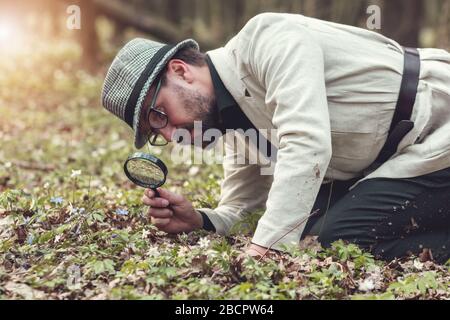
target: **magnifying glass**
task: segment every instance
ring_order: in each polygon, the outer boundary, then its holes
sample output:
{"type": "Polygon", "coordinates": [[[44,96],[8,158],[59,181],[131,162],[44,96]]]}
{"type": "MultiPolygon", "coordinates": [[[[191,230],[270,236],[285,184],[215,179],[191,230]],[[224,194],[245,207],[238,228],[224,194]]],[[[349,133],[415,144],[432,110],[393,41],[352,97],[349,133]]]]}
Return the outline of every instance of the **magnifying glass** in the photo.
{"type": "Polygon", "coordinates": [[[126,175],[131,181],[137,185],[142,187],[151,189],[155,192],[156,196],[160,196],[159,195],[156,189],[161,186],[165,183],[168,172],[166,165],[159,159],[149,154],[138,152],[128,157],[124,165],[124,171],[126,175]]]}

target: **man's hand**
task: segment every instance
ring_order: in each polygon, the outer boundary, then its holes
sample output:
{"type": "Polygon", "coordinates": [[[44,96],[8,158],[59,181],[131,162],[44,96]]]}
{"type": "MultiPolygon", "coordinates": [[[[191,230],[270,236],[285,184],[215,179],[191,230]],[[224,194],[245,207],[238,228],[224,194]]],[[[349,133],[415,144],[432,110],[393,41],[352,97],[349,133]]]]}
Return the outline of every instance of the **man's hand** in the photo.
{"type": "Polygon", "coordinates": [[[201,214],[195,210],[190,202],[182,196],[161,188],[157,188],[160,197],[156,197],[154,191],[150,189],[145,190],[142,200],[144,204],[150,206],[148,213],[150,215],[152,223],[160,230],[172,234],[191,231],[202,228],[203,224],[203,220],[201,214]]]}
{"type": "MultiPolygon", "coordinates": [[[[267,249],[267,248],[251,243],[247,248],[245,253],[250,256],[255,257],[257,258],[262,256],[266,253],[267,249]]],[[[270,250],[267,253],[269,254],[274,252],[270,250]]]]}

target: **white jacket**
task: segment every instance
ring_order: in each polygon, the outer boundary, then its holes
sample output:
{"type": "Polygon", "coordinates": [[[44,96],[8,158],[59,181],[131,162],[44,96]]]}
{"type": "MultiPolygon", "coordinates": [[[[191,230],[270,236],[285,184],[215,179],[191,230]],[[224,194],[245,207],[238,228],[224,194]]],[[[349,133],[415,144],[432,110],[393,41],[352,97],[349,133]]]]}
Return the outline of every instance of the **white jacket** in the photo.
{"type": "Polygon", "coordinates": [[[366,174],[363,180],[379,177],[396,178],[415,177],[450,167],[450,53],[437,49],[420,49],[421,61],[420,81],[412,118],[416,126],[400,143],[397,153],[374,172],[363,172],[376,158],[386,139],[399,93],[403,70],[403,49],[398,43],[379,34],[366,30],[292,14],[263,13],[253,18],[245,26],[225,47],[208,52],[224,84],[244,112],[258,129],[277,129],[277,135],[267,137],[278,149],[274,175],[262,175],[259,164],[236,165],[232,160],[234,151],[228,148],[223,164],[225,177],[222,187],[220,205],[215,209],[202,209],[211,220],[219,234],[227,234],[232,226],[248,212],[261,208],[266,210],[258,224],[253,240],[256,244],[267,247],[287,233],[273,248],[281,249],[281,245],[299,241],[305,223],[292,230],[303,219],[309,215],[321,184],[336,180],[346,180],[366,174]]]}

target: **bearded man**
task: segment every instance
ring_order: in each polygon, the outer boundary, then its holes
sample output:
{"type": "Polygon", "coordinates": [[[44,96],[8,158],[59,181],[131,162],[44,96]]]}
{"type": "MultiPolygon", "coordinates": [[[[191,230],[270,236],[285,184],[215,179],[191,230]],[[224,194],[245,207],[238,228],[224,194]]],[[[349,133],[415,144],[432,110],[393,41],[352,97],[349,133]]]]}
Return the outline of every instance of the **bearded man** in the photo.
{"type": "Polygon", "coordinates": [[[194,121],[202,121],[204,128],[258,130],[264,136],[255,143],[244,141],[249,154],[269,143],[276,151],[273,175],[261,174],[262,163],[236,163],[237,151],[226,143],[226,152],[223,163],[224,173],[219,206],[213,209],[195,207],[183,196],[161,188],[158,195],[146,189],[143,200],[156,227],[169,233],[189,232],[202,228],[224,235],[248,213],[260,209],[264,211],[247,252],[252,255],[263,255],[267,249],[281,250],[308,234],[317,235],[322,245],[327,246],[339,239],[354,243],[384,259],[390,259],[429,250],[437,261],[445,262],[450,256],[450,54],[444,50],[404,48],[395,41],[370,31],[293,14],[264,13],[253,18],[222,48],[202,53],[194,40],[189,39],[175,45],[167,45],[144,39],[133,39],[119,52],[107,74],[101,99],[105,108],[124,121],[134,130],[136,147],[141,148],[148,142],[157,145],[173,139],[177,130],[188,129],[194,137],[194,121]]]}

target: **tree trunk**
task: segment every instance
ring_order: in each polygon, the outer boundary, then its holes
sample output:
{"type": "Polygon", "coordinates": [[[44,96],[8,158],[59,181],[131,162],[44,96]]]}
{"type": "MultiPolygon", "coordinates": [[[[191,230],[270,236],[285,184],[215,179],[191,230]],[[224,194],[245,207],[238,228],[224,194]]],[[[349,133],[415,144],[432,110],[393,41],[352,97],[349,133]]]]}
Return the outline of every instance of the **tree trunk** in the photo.
{"type": "Polygon", "coordinates": [[[387,36],[395,40],[404,46],[415,47],[419,47],[419,34],[422,26],[423,8],[423,2],[420,0],[385,0],[384,3],[382,13],[382,33],[387,36]]]}
{"type": "Polygon", "coordinates": [[[166,9],[166,16],[169,21],[177,25],[179,25],[181,21],[181,17],[180,4],[181,6],[180,0],[167,0],[166,9]]]}
{"type": "Polygon", "coordinates": [[[437,26],[438,30],[437,35],[438,33],[438,41],[437,46],[441,48],[450,49],[450,0],[445,0],[445,2],[443,3],[441,16],[439,20],[439,25],[437,26]]]}
{"type": "Polygon", "coordinates": [[[81,29],[77,31],[78,33],[80,44],[82,48],[82,65],[90,71],[94,71],[97,64],[99,48],[97,32],[96,31],[96,9],[94,3],[90,0],[80,0],[79,4],[81,11],[81,29]]]}

